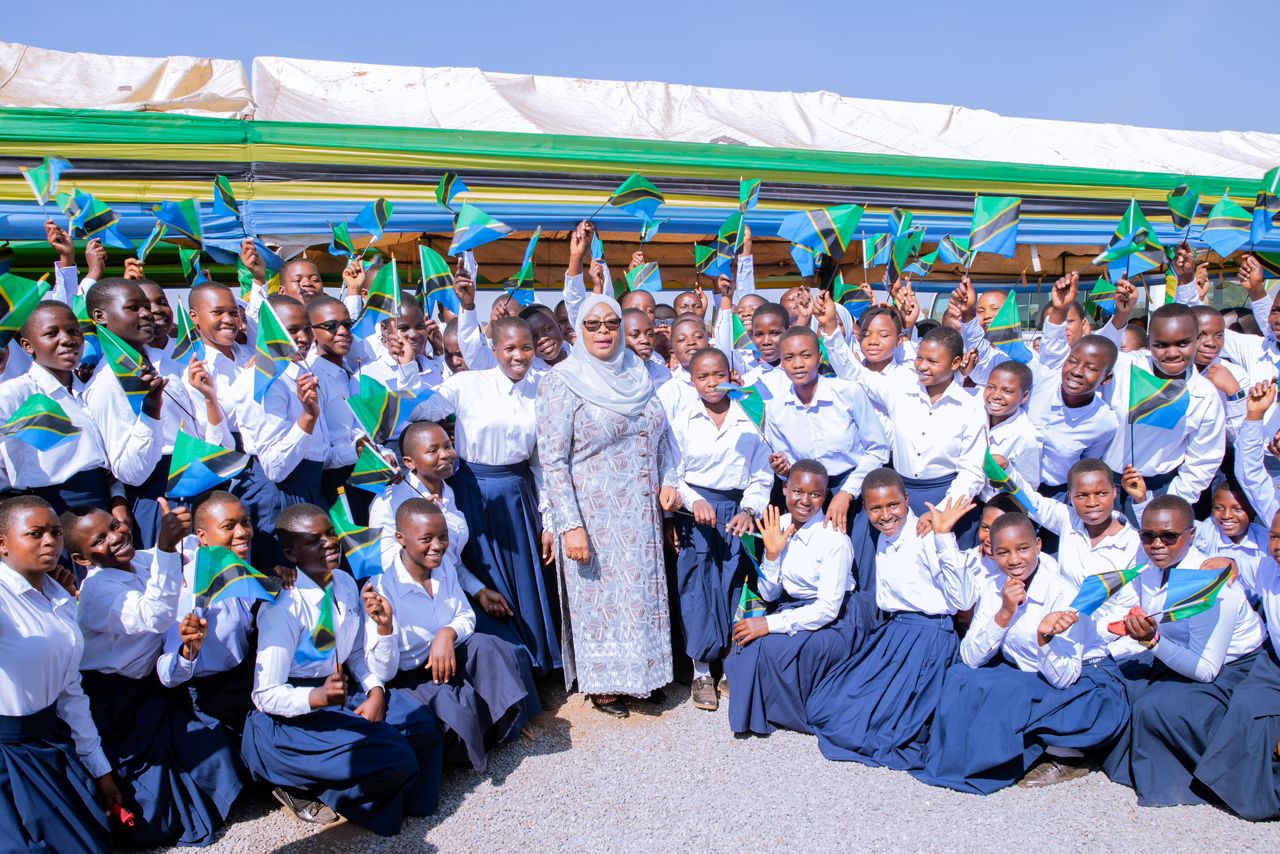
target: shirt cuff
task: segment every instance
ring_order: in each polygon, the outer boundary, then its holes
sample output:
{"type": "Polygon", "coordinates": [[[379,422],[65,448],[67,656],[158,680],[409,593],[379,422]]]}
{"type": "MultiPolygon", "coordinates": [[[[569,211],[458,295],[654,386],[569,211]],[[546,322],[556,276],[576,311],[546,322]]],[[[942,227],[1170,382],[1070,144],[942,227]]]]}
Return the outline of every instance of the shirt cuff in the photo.
{"type": "Polygon", "coordinates": [[[785,612],[776,612],[765,617],[770,633],[775,634],[784,634],[793,635],[796,633],[788,614],[785,612]]]}
{"type": "Polygon", "coordinates": [[[102,749],[98,748],[82,760],[91,777],[95,779],[109,773],[113,770],[102,749]]]}

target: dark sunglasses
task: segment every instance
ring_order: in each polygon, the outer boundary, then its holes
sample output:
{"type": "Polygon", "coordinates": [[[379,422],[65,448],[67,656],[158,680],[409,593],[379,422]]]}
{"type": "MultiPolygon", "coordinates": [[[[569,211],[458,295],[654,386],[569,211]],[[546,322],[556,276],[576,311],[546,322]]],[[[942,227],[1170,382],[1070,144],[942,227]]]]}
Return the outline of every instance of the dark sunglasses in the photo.
{"type": "Polygon", "coordinates": [[[616,331],[620,329],[621,323],[620,319],[616,318],[610,318],[605,320],[593,319],[583,320],[582,325],[585,330],[593,333],[599,331],[602,327],[609,331],[616,331]]]}
{"type": "Polygon", "coordinates": [[[330,320],[320,323],[311,325],[311,329],[321,329],[330,334],[335,334],[339,328],[351,330],[354,325],[354,321],[350,320],[330,320]]]}
{"type": "Polygon", "coordinates": [[[1143,530],[1139,532],[1139,536],[1142,543],[1148,545],[1152,544],[1158,539],[1166,545],[1171,546],[1175,544],[1186,532],[1190,528],[1179,531],[1153,531],[1143,530]]]}

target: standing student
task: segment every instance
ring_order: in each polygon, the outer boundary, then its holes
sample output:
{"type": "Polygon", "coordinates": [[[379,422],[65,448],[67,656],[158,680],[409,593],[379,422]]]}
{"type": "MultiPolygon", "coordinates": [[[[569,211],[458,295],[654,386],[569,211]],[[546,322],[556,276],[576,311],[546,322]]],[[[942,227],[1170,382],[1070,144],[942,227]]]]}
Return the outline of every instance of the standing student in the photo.
{"type": "MultiPolygon", "coordinates": [[[[121,840],[132,846],[145,847],[174,844],[203,845],[210,843],[242,788],[231,744],[222,728],[197,719],[186,690],[163,688],[155,672],[166,632],[176,621],[182,578],[177,546],[192,523],[186,508],[170,509],[161,497],[161,528],[155,549],[136,553],[128,527],[99,508],[78,508],[63,514],[61,523],[72,560],[89,569],[80,590],[78,622],[86,643],[80,667],[92,714],[107,756],[117,773],[125,807],[137,815],[134,826],[121,829],[121,840]]],[[[196,650],[204,635],[198,624],[188,639],[196,650]]]]}
{"type": "Polygon", "coordinates": [[[725,672],[732,689],[729,700],[729,721],[732,732],[767,734],[780,727],[805,732],[812,732],[805,705],[822,679],[853,656],[867,633],[872,616],[868,600],[851,595],[855,588],[851,570],[853,555],[849,539],[825,524],[822,506],[827,494],[827,475],[819,462],[801,459],[790,467],[786,488],[787,514],[770,505],[756,525],[764,549],[757,579],[761,599],[778,603],[772,614],[741,618],[733,625],[733,647],[725,661],[725,672]]]}
{"type": "Polygon", "coordinates": [[[0,503],[0,823],[5,829],[5,845],[12,850],[109,852],[111,848],[106,815],[123,801],[82,690],[79,666],[85,643],[76,623],[76,598],[53,577],[63,545],[61,526],[50,505],[38,496],[20,496],[0,503]]]}
{"type": "Polygon", "coordinates": [[[709,345],[706,326],[700,317],[689,315],[678,316],[671,329],[672,378],[687,386],[691,385],[690,360],[695,353],[709,345]]]}
{"type": "Polygon", "coordinates": [[[957,521],[974,506],[970,498],[950,500],[941,508],[929,505],[931,532],[920,535],[904,481],[894,470],[881,468],[867,476],[862,488],[865,511],[880,534],[876,555],[876,604],[888,619],[865,642],[861,652],[830,672],[809,697],[807,713],[823,754],[829,759],[850,760],[902,770],[922,768],[924,747],[946,669],[954,662],[959,648],[952,616],[974,603],[973,581],[963,569],[952,531],[957,521]]]}
{"type": "Polygon", "coordinates": [[[390,610],[384,599],[368,586],[362,595],[351,576],[338,570],[342,553],[327,513],[312,504],[294,504],[282,510],[276,523],[286,558],[299,569],[296,585],[261,610],[253,698],[256,709],[247,718],[241,753],[254,779],[275,787],[272,794],[301,821],[326,825],[341,816],[383,837],[398,833],[403,815],[425,815],[434,812],[438,801],[441,757],[439,724],[428,708],[385,696],[384,684],[373,672],[370,660],[389,661],[394,653],[390,610]],[[349,691],[348,676],[360,687],[357,694],[349,691]],[[327,613],[330,626],[319,624],[327,613]]]}
{"type": "Polygon", "coordinates": [[[713,329],[713,343],[730,357],[731,370],[742,376],[748,373],[760,359],[758,350],[749,342],[746,348],[738,348],[735,341],[733,320],[736,316],[749,338],[753,325],[754,312],[768,300],[753,292],[744,292],[736,287],[730,277],[721,275],[717,283],[717,291],[721,294],[719,311],[713,329]],[[732,302],[736,292],[739,296],[737,303],[732,302]]]}
{"type": "Polygon", "coordinates": [[[1026,788],[1050,785],[1087,775],[1089,767],[1067,758],[1108,745],[1126,725],[1129,709],[1123,682],[1094,623],[1070,608],[1080,586],[1059,574],[1057,561],[1042,553],[1033,522],[1022,513],[1008,513],[993,522],[991,533],[993,552],[1004,578],[982,583],[973,620],[960,646],[961,661],[946,671],[922,769],[911,773],[925,783],[985,795],[1017,782],[1026,788]]]}
{"type": "Polygon", "coordinates": [[[527,693],[513,649],[495,636],[475,633],[475,616],[460,586],[453,565],[446,561],[450,535],[444,515],[434,503],[422,498],[410,498],[396,510],[395,536],[400,550],[385,572],[372,579],[372,587],[389,606],[394,642],[390,659],[370,655],[371,669],[386,683],[389,694],[402,693],[411,701],[430,708],[443,727],[445,758],[469,763],[476,771],[486,772],[488,748],[516,736],[527,721],[523,715],[527,693]]]}
{"type": "Polygon", "coordinates": [[[1193,779],[1194,769],[1221,722],[1234,689],[1248,674],[1266,637],[1265,628],[1237,583],[1223,587],[1212,608],[1185,619],[1165,622],[1152,617],[1175,603],[1168,600],[1169,572],[1176,567],[1220,570],[1230,565],[1229,558],[1210,559],[1193,547],[1193,510],[1183,498],[1169,494],[1153,498],[1142,512],[1140,536],[1149,566],[1133,583],[1114,596],[1119,607],[1131,606],[1122,624],[1127,637],[1150,653],[1123,663],[1121,669],[1132,706],[1131,720],[1103,765],[1111,780],[1135,788],[1140,806],[1161,806],[1206,803],[1210,793],[1193,779]]]}
{"type": "Polygon", "coordinates": [[[557,594],[542,563],[550,560],[550,536],[543,537],[534,473],[536,436],[535,399],[537,385],[529,373],[534,357],[532,337],[526,322],[515,316],[496,320],[492,328],[497,367],[455,374],[442,384],[436,395],[419,406],[414,416],[436,420],[456,412],[455,434],[460,465],[451,485],[473,535],[463,552],[464,563],[487,576],[486,585],[500,592],[515,613],[518,633],[530,652],[536,670],[540,675],[562,666],[556,626],[557,594]]]}
{"type": "MultiPolygon", "coordinates": [[[[991,453],[1000,455],[1021,474],[1030,489],[1036,489],[1040,482],[1041,460],[1041,436],[1023,410],[1032,389],[1032,372],[1026,365],[1010,360],[996,365],[989,373],[983,393],[984,407],[987,411],[989,448],[991,453]]],[[[979,493],[979,498],[984,501],[992,497],[998,489],[988,483],[979,493]]]]}
{"type": "Polygon", "coordinates": [[[681,498],[689,515],[677,515],[675,522],[679,546],[676,567],[685,650],[693,663],[692,702],[697,709],[714,710],[720,705],[710,664],[721,660],[729,649],[732,614],[751,565],[742,554],[742,535],[750,533],[767,505],[773,476],[768,464],[768,447],[759,431],[741,407],[735,406],[721,386],[729,380],[729,359],[718,349],[703,347],[688,360],[693,390],[679,383],[671,386],[683,390],[667,416],[672,444],[677,451],[681,498]]]}
{"type": "MultiPolygon", "coordinates": [[[[1045,311],[1042,336],[1029,365],[1038,383],[1041,376],[1057,372],[1070,347],[1091,330],[1083,308],[1077,300],[1079,274],[1074,272],[1057,279],[1050,294],[1050,302],[1045,311]]],[[[989,291],[977,298],[967,274],[953,293],[949,310],[954,310],[962,322],[964,352],[977,351],[977,361],[969,373],[969,378],[980,387],[984,385],[991,369],[1012,357],[992,345],[984,335],[1008,296],[1005,291],[989,291]]]]}
{"type": "Polygon", "coordinates": [[[655,334],[652,318],[641,308],[623,308],[623,328],[626,347],[636,354],[641,360],[655,388],[661,388],[672,376],[664,361],[659,358],[655,359],[654,346],[655,334]]]}
{"type": "Polygon", "coordinates": [[[781,337],[789,326],[789,320],[786,309],[774,303],[764,303],[756,308],[752,315],[750,330],[751,342],[758,356],[756,362],[742,377],[744,385],[752,385],[758,382],[764,382],[768,387],[773,384],[786,382],[785,374],[780,371],[781,356],[780,349],[781,337]]]}
{"type": "MultiPolygon", "coordinates": [[[[353,324],[346,305],[325,293],[310,299],[305,307],[306,320],[312,339],[311,353],[302,361],[317,381],[317,395],[320,405],[320,423],[328,443],[324,451],[320,481],[320,493],[327,507],[336,500],[337,488],[348,480],[353,469],[360,447],[366,439],[348,400],[359,393],[359,376],[348,362],[354,341],[351,331],[353,324]]],[[[368,501],[362,501],[364,490],[355,490],[362,495],[354,496],[353,513],[358,520],[366,518],[368,501]]]]}

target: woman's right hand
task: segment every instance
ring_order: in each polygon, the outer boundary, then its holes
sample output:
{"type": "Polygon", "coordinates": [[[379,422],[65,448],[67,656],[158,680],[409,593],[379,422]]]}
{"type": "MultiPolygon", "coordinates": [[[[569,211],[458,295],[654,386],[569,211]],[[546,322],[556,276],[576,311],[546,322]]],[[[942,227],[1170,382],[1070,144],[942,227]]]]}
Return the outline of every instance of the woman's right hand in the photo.
{"type": "Polygon", "coordinates": [[[591,559],[590,546],[584,527],[578,527],[565,532],[562,536],[562,544],[564,553],[567,558],[581,564],[589,563],[591,559]]]}

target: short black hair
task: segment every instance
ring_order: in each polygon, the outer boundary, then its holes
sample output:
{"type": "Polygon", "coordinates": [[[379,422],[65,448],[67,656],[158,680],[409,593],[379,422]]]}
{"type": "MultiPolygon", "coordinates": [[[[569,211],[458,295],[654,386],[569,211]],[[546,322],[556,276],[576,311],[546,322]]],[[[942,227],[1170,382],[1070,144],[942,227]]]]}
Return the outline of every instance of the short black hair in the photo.
{"type": "Polygon", "coordinates": [[[921,341],[921,345],[931,342],[940,345],[950,353],[953,359],[961,357],[964,352],[963,339],[960,333],[949,327],[940,325],[926,332],[921,341]]]}
{"type": "Polygon", "coordinates": [[[1118,359],[1119,350],[1115,342],[1099,334],[1091,333],[1078,339],[1071,349],[1074,351],[1078,349],[1091,348],[1103,353],[1107,363],[1107,371],[1110,372],[1118,359]]]}
{"type": "Polygon", "coordinates": [[[757,308],[753,315],[752,320],[753,325],[762,318],[772,317],[778,320],[784,329],[790,325],[790,318],[789,314],[785,308],[779,304],[770,302],[766,302],[757,308]]]}
{"type": "Polygon", "coordinates": [[[862,333],[865,334],[868,329],[871,322],[876,318],[883,316],[888,316],[894,324],[895,329],[899,335],[903,332],[903,326],[900,314],[895,310],[891,308],[883,306],[873,306],[865,311],[857,322],[862,333]]]}
{"type": "Polygon", "coordinates": [[[1029,366],[1013,359],[1009,359],[997,364],[991,369],[990,373],[1003,372],[1015,377],[1024,393],[1031,392],[1033,384],[1033,374],[1029,366]]]}
{"type": "Polygon", "coordinates": [[[676,327],[685,324],[693,324],[705,331],[706,327],[705,319],[693,313],[686,312],[676,316],[672,325],[673,332],[676,327]]]}
{"type": "Polygon", "coordinates": [[[425,441],[425,434],[434,429],[444,430],[439,423],[430,420],[412,421],[404,430],[401,436],[401,455],[410,455],[420,442],[425,441]]]}
{"type": "Polygon", "coordinates": [[[188,295],[188,304],[189,308],[194,309],[198,303],[203,301],[206,297],[225,294],[235,296],[229,287],[224,285],[212,282],[203,282],[191,288],[188,295]]]}
{"type": "Polygon", "coordinates": [[[723,363],[727,370],[730,366],[728,358],[719,348],[709,346],[698,349],[694,352],[690,358],[689,363],[690,370],[696,362],[703,358],[716,357],[723,363]]]}
{"type": "Polygon", "coordinates": [[[787,341],[794,338],[802,338],[811,339],[816,349],[820,346],[820,340],[818,334],[808,326],[796,326],[788,327],[778,340],[779,349],[787,341]]]}
{"type": "Polygon", "coordinates": [[[309,317],[313,313],[327,306],[336,305],[346,307],[342,301],[328,294],[320,293],[310,298],[305,304],[305,308],[309,317]]]}
{"type": "Polygon", "coordinates": [[[294,536],[299,533],[294,527],[304,520],[317,517],[328,519],[328,514],[321,508],[313,504],[305,503],[298,503],[286,507],[279,512],[275,520],[275,533],[282,546],[291,549],[294,536]]]}
{"type": "Polygon", "coordinates": [[[443,515],[441,509],[432,501],[419,497],[406,499],[398,508],[395,515],[395,521],[397,529],[401,528],[408,519],[415,516],[422,516],[443,515]]]}
{"type": "Polygon", "coordinates": [[[240,498],[225,490],[213,490],[194,508],[193,519],[193,525],[197,528],[204,528],[209,514],[213,508],[230,504],[244,505],[240,498]]]}
{"type": "Polygon", "coordinates": [[[1222,314],[1216,309],[1211,306],[1205,305],[1192,306],[1192,311],[1196,318],[1198,327],[1203,328],[1206,321],[1218,320],[1225,324],[1222,314]]]}
{"type": "Polygon", "coordinates": [[[652,323],[652,320],[649,316],[643,309],[631,307],[623,308],[621,318],[624,321],[629,318],[643,319],[645,322],[652,323]]]}
{"type": "Polygon", "coordinates": [[[1069,469],[1067,477],[1067,483],[1069,490],[1077,478],[1089,474],[1098,474],[1103,476],[1114,483],[1114,473],[1108,464],[1101,459],[1093,458],[1083,458],[1074,463],[1069,469]]]}
{"type": "Polygon", "coordinates": [[[820,478],[825,489],[829,480],[829,476],[824,466],[816,460],[810,459],[802,459],[793,464],[790,468],[788,475],[788,483],[792,477],[799,475],[807,474],[820,478]]]}
{"type": "Polygon", "coordinates": [[[997,535],[1005,529],[1016,528],[1023,529],[1033,537],[1036,535],[1036,526],[1029,516],[1021,512],[1007,512],[993,521],[989,529],[989,535],[993,541],[997,535]]]}
{"type": "Polygon", "coordinates": [[[119,277],[108,277],[97,281],[88,290],[85,295],[85,307],[91,317],[94,311],[105,310],[114,302],[126,300],[131,292],[136,289],[145,298],[140,286],[136,281],[119,277]]]}
{"type": "Polygon", "coordinates": [[[513,330],[523,333],[533,340],[532,332],[526,320],[518,316],[507,315],[494,319],[489,330],[492,341],[497,342],[500,336],[508,330],[513,330]]]}
{"type": "Polygon", "coordinates": [[[18,495],[0,502],[0,534],[7,535],[19,514],[34,509],[46,509],[52,512],[54,508],[44,499],[35,495],[18,495]]]}
{"type": "Polygon", "coordinates": [[[518,316],[527,321],[537,314],[544,314],[555,321],[554,311],[545,305],[538,303],[524,307],[521,311],[518,316]]]}
{"type": "Polygon", "coordinates": [[[862,492],[864,496],[872,490],[891,488],[896,489],[906,496],[907,491],[905,484],[901,475],[893,469],[886,467],[881,467],[871,471],[863,481],[862,492]]]}
{"type": "Polygon", "coordinates": [[[304,308],[303,304],[298,298],[280,292],[268,296],[267,301],[273,309],[289,306],[300,308],[304,308]]]}
{"type": "Polygon", "coordinates": [[[1002,514],[1024,512],[1024,509],[1020,502],[1011,493],[1005,492],[1000,492],[995,495],[983,505],[983,510],[990,509],[994,509],[999,510],[1002,514]]]}
{"type": "Polygon", "coordinates": [[[1156,323],[1169,322],[1177,322],[1188,318],[1198,329],[1198,324],[1194,313],[1189,306],[1179,303],[1170,303],[1161,306],[1151,313],[1148,325],[1149,332],[1156,323]]]}
{"type": "Polygon", "coordinates": [[[1194,516],[1191,505],[1184,499],[1176,495],[1169,493],[1152,499],[1145,509],[1143,515],[1144,519],[1147,514],[1165,511],[1175,512],[1185,520],[1185,526],[1189,527],[1193,524],[1194,516]]]}
{"type": "Polygon", "coordinates": [[[939,328],[941,325],[938,320],[931,318],[925,318],[920,320],[916,323],[915,328],[917,335],[922,338],[934,329],[939,328]]]}
{"type": "Polygon", "coordinates": [[[75,318],[74,312],[70,306],[59,300],[46,299],[39,302],[24,321],[19,330],[19,337],[30,339],[32,334],[31,330],[38,317],[51,311],[65,311],[75,318]]]}

